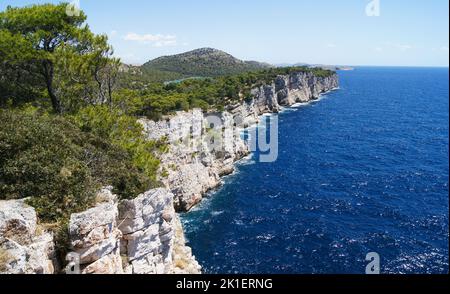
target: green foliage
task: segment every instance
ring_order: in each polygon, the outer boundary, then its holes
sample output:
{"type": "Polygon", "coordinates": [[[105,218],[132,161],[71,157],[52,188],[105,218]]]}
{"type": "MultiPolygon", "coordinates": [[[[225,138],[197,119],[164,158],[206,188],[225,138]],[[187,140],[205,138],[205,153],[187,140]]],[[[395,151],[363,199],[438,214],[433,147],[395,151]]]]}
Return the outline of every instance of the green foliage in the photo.
{"type": "MultiPolygon", "coordinates": [[[[175,56],[158,58],[141,67],[121,65],[119,60],[112,58],[112,47],[108,45],[106,36],[93,34],[85,23],[86,15],[82,12],[77,16],[68,16],[66,12],[67,2],[58,5],[48,4],[14,8],[9,7],[0,14],[0,122],[0,199],[15,199],[28,198],[28,203],[35,207],[42,220],[64,224],[71,213],[85,210],[94,204],[96,191],[103,186],[112,185],[116,194],[122,199],[132,198],[147,190],[158,186],[159,155],[168,151],[166,140],[148,141],[143,134],[143,128],[137,121],[138,117],[145,116],[156,120],[176,111],[200,108],[204,111],[213,110],[224,110],[226,106],[232,103],[252,100],[251,88],[271,82],[279,75],[285,75],[297,72],[308,72],[320,78],[331,76],[332,71],[302,67],[284,68],[270,68],[265,64],[241,61],[224,52],[212,49],[201,49],[175,56]]],[[[59,227],[61,235],[59,244],[63,247],[67,238],[63,225],[59,227]]],[[[168,171],[163,169],[162,176],[168,176],[168,171]]]]}
{"type": "Polygon", "coordinates": [[[9,7],[0,14],[0,90],[0,104],[4,105],[6,100],[13,99],[15,106],[22,102],[39,101],[49,98],[54,111],[58,113],[65,111],[72,111],[81,105],[110,101],[117,74],[118,61],[111,58],[112,48],[108,45],[106,36],[97,36],[92,33],[87,25],[83,25],[87,16],[82,12],[78,15],[70,16],[66,14],[67,3],[55,4],[34,5],[18,8],[9,7]],[[9,76],[14,77],[10,81],[9,76]]]}
{"type": "Polygon", "coordinates": [[[40,217],[45,221],[53,221],[68,217],[71,213],[81,211],[92,206],[95,200],[95,193],[101,186],[113,185],[121,198],[131,198],[155,185],[144,172],[133,163],[133,159],[128,152],[102,138],[91,133],[83,132],[74,124],[62,117],[50,115],[42,115],[35,111],[20,111],[0,110],[0,119],[2,123],[0,130],[0,199],[14,199],[29,198],[28,203],[35,207],[40,217]]]}
{"type": "Polygon", "coordinates": [[[157,173],[160,163],[156,156],[159,151],[164,149],[166,142],[157,142],[146,140],[143,134],[143,127],[137,122],[135,117],[126,115],[121,113],[116,109],[111,109],[106,106],[90,106],[79,111],[73,118],[76,123],[83,131],[92,133],[108,141],[129,153],[132,159],[133,164],[145,173],[147,177],[156,183],[157,173]]]}
{"type": "Polygon", "coordinates": [[[241,102],[243,101],[250,102],[253,98],[251,94],[251,89],[261,85],[271,83],[280,75],[288,75],[299,72],[308,72],[320,78],[330,77],[335,72],[318,68],[298,67],[288,67],[286,68],[272,68],[265,70],[241,73],[236,75],[225,76],[214,78],[194,78],[165,83],[148,83],[143,89],[139,90],[123,89],[119,91],[118,98],[114,100],[117,106],[127,113],[141,116],[145,116],[155,120],[161,119],[163,115],[172,113],[181,110],[186,110],[194,108],[200,108],[205,112],[212,109],[219,110],[225,109],[225,106],[237,101],[241,102]]]}
{"type": "Polygon", "coordinates": [[[269,67],[269,65],[256,62],[248,62],[242,61],[222,51],[209,48],[202,48],[196,50],[176,55],[160,57],[147,63],[142,67],[145,74],[154,81],[158,81],[157,76],[165,79],[159,81],[165,81],[179,79],[189,77],[217,77],[227,75],[231,75],[258,70],[269,67]]]}

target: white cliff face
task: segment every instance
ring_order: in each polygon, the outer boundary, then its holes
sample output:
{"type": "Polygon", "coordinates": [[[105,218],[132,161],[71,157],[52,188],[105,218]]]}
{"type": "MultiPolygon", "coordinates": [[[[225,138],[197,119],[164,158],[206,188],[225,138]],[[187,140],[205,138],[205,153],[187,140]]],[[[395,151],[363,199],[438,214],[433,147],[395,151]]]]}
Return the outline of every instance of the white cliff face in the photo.
{"type": "Polygon", "coordinates": [[[295,73],[287,76],[278,76],[273,83],[254,88],[250,91],[254,98],[250,101],[229,106],[225,112],[219,113],[203,114],[201,110],[197,109],[187,112],[179,112],[165,120],[157,122],[145,119],[139,120],[142,125],[149,140],[167,138],[170,146],[170,151],[161,157],[161,165],[165,175],[161,180],[174,195],[175,208],[179,211],[188,211],[201,201],[206,192],[221,185],[221,177],[234,172],[234,163],[249,153],[249,149],[236,131],[236,128],[245,128],[258,122],[261,115],[265,113],[277,113],[284,107],[300,102],[307,102],[319,98],[320,94],[329,91],[338,87],[337,74],[329,77],[318,77],[310,73],[295,73]],[[219,150],[208,146],[208,142],[215,133],[219,133],[223,143],[219,150]],[[210,123],[214,121],[214,129],[210,129],[210,123]]]}
{"type": "Polygon", "coordinates": [[[79,262],[83,273],[102,273],[106,274],[123,273],[121,264],[120,249],[120,241],[122,234],[117,227],[118,210],[116,203],[103,203],[82,213],[72,214],[69,225],[69,231],[71,243],[71,249],[79,255],[79,262]]]}
{"type": "Polygon", "coordinates": [[[200,202],[206,192],[221,185],[220,177],[233,172],[234,168],[233,163],[249,153],[248,149],[243,140],[234,131],[234,124],[233,115],[227,112],[209,116],[203,114],[201,110],[196,109],[189,112],[180,112],[166,121],[155,122],[144,119],[140,120],[149,139],[153,140],[167,137],[171,151],[161,156],[161,167],[165,174],[161,180],[174,195],[174,203],[177,210],[187,211],[200,202]],[[214,139],[219,144],[209,144],[214,139]],[[210,128],[212,123],[214,127],[210,128]]]}
{"type": "Polygon", "coordinates": [[[25,204],[23,200],[13,200],[9,201],[0,201],[0,273],[15,274],[51,274],[55,272],[56,260],[53,239],[53,235],[38,227],[36,213],[34,209],[25,204]]]}
{"type": "Polygon", "coordinates": [[[101,204],[84,212],[72,215],[70,222],[70,236],[73,251],[78,254],[81,266],[81,273],[86,274],[168,274],[177,272],[182,273],[200,273],[200,267],[193,257],[189,248],[185,247],[183,236],[175,234],[179,228],[179,221],[173,206],[173,195],[165,189],[155,189],[142,194],[132,200],[114,201],[101,204]],[[176,244],[180,243],[184,254],[179,254],[176,244]],[[180,264],[179,259],[185,260],[180,264]],[[183,268],[178,267],[182,264],[183,268]]]}
{"type": "MultiPolygon", "coordinates": [[[[311,73],[295,73],[290,75],[281,75],[276,78],[274,82],[252,90],[252,95],[254,96],[254,100],[249,104],[253,104],[253,111],[258,116],[264,113],[271,112],[279,112],[281,107],[290,106],[296,103],[303,102],[308,102],[312,100],[318,99],[321,94],[331,90],[337,88],[339,84],[338,79],[336,74],[326,77],[318,77],[311,73]]],[[[252,116],[252,111],[248,111],[242,116],[252,116]]]]}
{"type": "MultiPolygon", "coordinates": [[[[97,196],[98,202],[97,206],[81,213],[73,214],[69,222],[70,249],[78,256],[81,274],[201,274],[201,268],[186,243],[181,222],[175,210],[187,211],[200,202],[207,191],[221,185],[221,177],[234,172],[234,163],[249,153],[248,147],[237,132],[239,128],[245,128],[258,122],[262,114],[279,112],[283,107],[316,99],[323,93],[338,87],[337,75],[326,77],[317,77],[310,73],[295,73],[288,76],[280,76],[272,83],[252,89],[253,100],[229,106],[225,112],[212,114],[203,114],[201,110],[194,110],[187,112],[179,112],[170,118],[156,122],[144,119],[140,121],[149,140],[167,138],[170,150],[161,157],[161,180],[166,188],[151,190],[131,200],[118,201],[116,196],[111,193],[111,188],[102,190],[97,196]]],[[[39,228],[35,210],[21,201],[0,201],[0,273],[17,274],[31,273],[42,274],[51,274],[57,272],[53,235],[39,228]]]]}
{"type": "MultiPolygon", "coordinates": [[[[185,245],[184,233],[178,216],[175,212],[173,204],[173,194],[165,189],[157,189],[149,191],[132,200],[117,201],[117,197],[107,189],[103,189],[97,198],[103,200],[97,206],[80,213],[72,214],[69,224],[70,255],[76,266],[71,269],[71,273],[92,274],[201,274],[201,268],[195,259],[190,248],[185,245]]],[[[57,264],[54,251],[55,241],[52,234],[38,230],[36,212],[22,201],[0,201],[0,274],[51,274],[60,272],[53,266],[57,264]]]]}

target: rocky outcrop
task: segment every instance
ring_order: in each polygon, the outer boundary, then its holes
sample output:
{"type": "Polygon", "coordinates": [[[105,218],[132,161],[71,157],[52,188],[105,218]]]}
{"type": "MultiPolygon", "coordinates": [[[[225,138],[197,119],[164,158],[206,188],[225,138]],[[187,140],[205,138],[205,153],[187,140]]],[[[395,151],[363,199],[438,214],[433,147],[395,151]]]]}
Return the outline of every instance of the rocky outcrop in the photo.
{"type": "Polygon", "coordinates": [[[53,235],[42,228],[38,225],[36,213],[34,209],[25,204],[25,200],[13,200],[9,201],[0,201],[0,273],[15,274],[51,274],[55,272],[56,262],[53,235]]]}
{"type": "Polygon", "coordinates": [[[160,179],[174,195],[175,209],[182,211],[187,211],[200,202],[205,193],[221,184],[220,176],[231,173],[234,169],[233,163],[249,153],[248,148],[238,134],[233,133],[234,116],[227,112],[206,116],[198,108],[189,112],[180,112],[166,121],[156,122],[144,119],[140,120],[150,140],[160,139],[166,137],[170,145],[170,151],[161,156],[161,168],[165,176],[160,179]],[[215,130],[223,130],[227,130],[217,139],[221,141],[220,151],[215,144],[208,144],[210,140],[215,138],[215,130]],[[212,123],[214,127],[210,128],[212,123]]]}
{"type": "Polygon", "coordinates": [[[317,99],[325,92],[335,89],[339,86],[337,74],[333,74],[325,77],[319,77],[310,72],[301,72],[288,75],[279,75],[272,83],[263,85],[252,89],[251,93],[254,98],[250,102],[239,105],[229,107],[228,110],[235,115],[237,121],[247,125],[251,124],[258,120],[258,116],[267,113],[276,113],[282,110],[282,107],[286,107],[291,106],[296,103],[302,103],[317,99]]]}
{"type": "MultiPolygon", "coordinates": [[[[221,177],[234,172],[234,163],[249,153],[249,149],[240,135],[240,130],[258,122],[261,115],[265,113],[278,113],[283,107],[316,99],[323,93],[338,87],[337,75],[319,77],[309,73],[300,72],[285,76],[279,76],[271,83],[251,89],[253,100],[228,106],[225,112],[205,114],[197,109],[187,112],[180,112],[164,120],[156,122],[144,119],[140,121],[149,140],[166,138],[169,143],[170,151],[161,156],[161,181],[166,187],[149,191],[133,199],[120,201],[111,192],[112,188],[103,189],[97,196],[97,206],[85,211],[71,216],[69,226],[70,249],[72,250],[70,267],[84,274],[198,274],[202,269],[195,259],[190,248],[186,246],[182,225],[176,211],[187,211],[200,202],[207,191],[221,185],[221,177]]],[[[49,274],[58,272],[53,235],[39,226],[35,210],[22,201],[0,201],[0,273],[23,274],[28,273],[49,274]]]]}
{"type": "Polygon", "coordinates": [[[71,244],[71,249],[78,254],[78,260],[80,267],[82,273],[123,274],[122,263],[120,253],[120,241],[122,237],[122,233],[118,228],[117,223],[118,213],[117,204],[112,201],[107,203],[102,203],[82,213],[72,214],[69,225],[69,233],[71,244]]]}
{"type": "MultiPolygon", "coordinates": [[[[81,213],[72,215],[69,226],[72,250],[78,254],[81,273],[86,274],[159,274],[182,273],[200,273],[200,267],[191,253],[190,249],[185,246],[184,236],[176,233],[180,228],[178,217],[175,212],[173,204],[173,195],[165,189],[155,189],[142,194],[134,199],[117,202],[112,194],[107,203],[100,203],[95,207],[81,213]],[[179,254],[180,250],[179,245],[183,254],[179,254]]],[[[103,191],[104,196],[109,192],[103,191]]]]}
{"type": "Polygon", "coordinates": [[[336,74],[325,77],[319,77],[310,72],[298,72],[287,76],[280,75],[271,83],[256,87],[251,90],[252,100],[228,106],[225,112],[204,114],[198,109],[187,112],[180,112],[164,120],[156,122],[145,119],[140,119],[149,140],[167,139],[170,145],[170,151],[162,156],[161,160],[162,172],[165,176],[160,179],[174,195],[175,208],[179,211],[188,211],[201,201],[206,192],[221,185],[221,177],[234,172],[234,162],[249,154],[249,150],[238,131],[258,122],[261,115],[267,113],[278,113],[283,108],[299,102],[307,102],[318,98],[323,93],[338,87],[338,79],[336,74]],[[209,143],[218,133],[222,143],[219,149],[209,143]]]}
{"type": "MultiPolygon", "coordinates": [[[[201,268],[195,259],[190,248],[186,246],[182,227],[173,205],[173,194],[165,189],[157,189],[146,192],[134,199],[119,201],[109,188],[101,191],[97,197],[98,205],[81,213],[72,214],[69,223],[70,252],[68,258],[69,262],[66,273],[86,274],[201,274],[201,268]]],[[[0,273],[15,274],[48,274],[59,273],[55,256],[55,241],[52,234],[39,228],[35,210],[21,201],[0,201],[0,273]]]]}

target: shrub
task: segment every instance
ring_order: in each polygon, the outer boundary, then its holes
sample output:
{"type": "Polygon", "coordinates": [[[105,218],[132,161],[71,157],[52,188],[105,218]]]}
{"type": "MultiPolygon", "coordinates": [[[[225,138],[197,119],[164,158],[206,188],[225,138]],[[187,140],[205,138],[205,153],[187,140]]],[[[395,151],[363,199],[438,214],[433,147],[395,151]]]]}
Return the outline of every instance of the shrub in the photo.
{"type": "Polygon", "coordinates": [[[42,220],[51,222],[68,218],[71,213],[82,211],[94,205],[96,191],[102,186],[113,185],[121,198],[128,198],[133,197],[155,185],[150,178],[134,164],[129,152],[92,133],[83,132],[74,124],[60,116],[41,115],[16,111],[0,110],[0,119],[2,123],[0,130],[0,199],[12,199],[29,198],[28,203],[34,207],[42,220]]]}
{"type": "Polygon", "coordinates": [[[91,132],[127,152],[131,158],[133,165],[143,171],[147,177],[156,182],[158,168],[160,163],[156,155],[160,150],[164,150],[167,144],[163,141],[150,141],[145,138],[143,134],[143,127],[137,121],[135,117],[122,114],[117,110],[111,110],[106,106],[91,106],[81,110],[78,114],[73,117],[74,120],[81,129],[86,132],[91,132]]]}

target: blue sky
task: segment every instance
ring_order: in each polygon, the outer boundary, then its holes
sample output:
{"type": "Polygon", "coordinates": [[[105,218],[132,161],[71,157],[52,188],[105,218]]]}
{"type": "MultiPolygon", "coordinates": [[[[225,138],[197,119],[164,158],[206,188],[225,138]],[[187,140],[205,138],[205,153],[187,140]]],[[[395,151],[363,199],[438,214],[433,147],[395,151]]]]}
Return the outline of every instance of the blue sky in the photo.
{"type": "MultiPolygon", "coordinates": [[[[128,63],[138,64],[162,55],[174,54],[202,47],[211,47],[223,50],[241,59],[263,61],[273,63],[290,63],[301,62],[331,64],[360,65],[433,66],[449,66],[449,0],[378,0],[380,4],[379,16],[367,17],[366,6],[376,0],[279,0],[275,1],[263,0],[134,0],[120,1],[98,0],[80,0],[80,7],[88,14],[88,23],[94,32],[108,34],[118,56],[128,63]]],[[[20,6],[37,3],[60,2],[56,1],[1,0],[0,9],[3,10],[7,5],[20,6]]]]}

